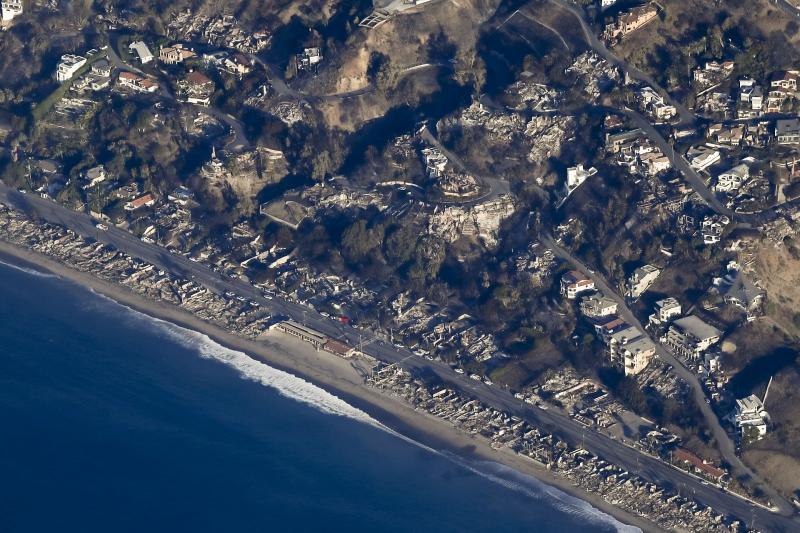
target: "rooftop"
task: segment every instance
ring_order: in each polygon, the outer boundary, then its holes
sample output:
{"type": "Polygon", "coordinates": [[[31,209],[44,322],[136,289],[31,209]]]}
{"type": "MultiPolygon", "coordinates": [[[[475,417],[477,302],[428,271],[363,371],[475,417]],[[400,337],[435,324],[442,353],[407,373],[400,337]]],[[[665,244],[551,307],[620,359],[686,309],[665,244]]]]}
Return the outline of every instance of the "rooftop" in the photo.
{"type": "Polygon", "coordinates": [[[699,339],[707,339],[721,336],[722,332],[718,329],[708,324],[693,314],[685,317],[677,319],[674,324],[686,333],[687,333],[699,339]]]}

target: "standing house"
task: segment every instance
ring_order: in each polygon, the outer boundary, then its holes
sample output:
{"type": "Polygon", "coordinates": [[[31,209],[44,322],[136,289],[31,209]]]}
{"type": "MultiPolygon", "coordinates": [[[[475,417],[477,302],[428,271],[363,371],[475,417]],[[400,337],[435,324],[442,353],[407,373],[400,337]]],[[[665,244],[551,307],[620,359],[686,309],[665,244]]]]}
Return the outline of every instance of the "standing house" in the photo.
{"type": "Polygon", "coordinates": [[[621,352],[622,358],[621,363],[623,367],[624,373],[627,376],[637,375],[649,365],[656,352],[656,348],[654,343],[648,338],[643,336],[621,347],[621,352]]]}
{"type": "Polygon", "coordinates": [[[64,54],[57,65],[56,76],[57,81],[61,83],[71,79],[86,63],[87,59],[85,57],[71,54],[64,54]]]}
{"type": "Polygon", "coordinates": [[[704,170],[720,160],[721,156],[719,151],[706,146],[692,147],[686,154],[692,168],[699,170],[704,170]]]}
{"type": "Polygon", "coordinates": [[[610,361],[614,364],[622,367],[625,375],[635,375],[641,372],[648,365],[655,353],[655,344],[637,328],[622,322],[609,330],[605,326],[601,330],[601,337],[606,344],[610,361]]]}
{"type": "Polygon", "coordinates": [[[655,312],[648,318],[652,324],[666,324],[673,318],[680,315],[682,311],[681,305],[678,300],[672,297],[669,297],[655,302],[655,312]]]}
{"type": "Polygon", "coordinates": [[[573,300],[580,294],[593,291],[595,289],[595,285],[593,281],[578,271],[573,270],[564,274],[561,279],[561,294],[566,296],[568,299],[573,300]]]}
{"type": "Polygon", "coordinates": [[[635,7],[628,11],[619,15],[616,21],[606,26],[603,36],[606,40],[611,41],[621,38],[639,29],[655,19],[658,15],[658,9],[653,3],[642,6],[635,7]]]}
{"type": "Polygon", "coordinates": [[[124,71],[119,74],[118,82],[120,86],[131,89],[138,92],[154,92],[158,90],[158,85],[156,82],[132,72],[124,71]]]}
{"type": "Polygon", "coordinates": [[[584,170],[583,164],[580,164],[575,167],[569,167],[567,170],[566,191],[567,197],[587,179],[597,173],[597,169],[593,167],[584,170]]]}
{"type": "Polygon", "coordinates": [[[766,435],[770,418],[761,399],[754,394],[750,396],[736,400],[736,406],[733,415],[734,423],[741,434],[742,438],[754,440],[759,440],[766,435]]]}
{"type": "Polygon", "coordinates": [[[8,23],[18,16],[23,14],[24,9],[23,4],[23,0],[3,0],[0,3],[0,11],[2,15],[2,22],[8,23]]]}
{"type": "Polygon", "coordinates": [[[129,44],[129,50],[137,55],[139,61],[143,64],[147,64],[153,61],[154,57],[152,53],[146,44],[142,41],[137,41],[129,44]]]}
{"type": "Polygon", "coordinates": [[[749,177],[749,167],[743,163],[740,164],[720,174],[717,179],[716,190],[722,192],[734,191],[739,189],[749,177]]]}
{"type": "Polygon", "coordinates": [[[648,264],[635,269],[627,281],[626,296],[633,298],[639,298],[655,281],[661,272],[657,267],[648,264]]]}
{"type": "Polygon", "coordinates": [[[126,211],[134,211],[144,207],[152,207],[156,202],[155,196],[151,193],[147,193],[128,202],[123,206],[126,211]]]}
{"type": "Polygon", "coordinates": [[[689,316],[678,319],[673,322],[663,339],[664,343],[676,354],[688,359],[694,360],[700,357],[705,350],[720,340],[722,332],[694,315],[689,316]]]}
{"type": "Polygon", "coordinates": [[[173,46],[162,46],[159,51],[159,60],[164,63],[171,65],[183,63],[185,60],[196,57],[198,56],[193,50],[186,48],[181,44],[177,44],[173,46]]]}
{"type": "Polygon", "coordinates": [[[800,144],[800,119],[795,118],[793,119],[781,119],[776,121],[775,132],[776,141],[780,144],[800,144]]]}
{"type": "Polygon", "coordinates": [[[580,303],[580,311],[586,316],[592,318],[604,317],[614,315],[617,313],[618,305],[613,299],[602,295],[591,295],[583,298],[580,303]]]}

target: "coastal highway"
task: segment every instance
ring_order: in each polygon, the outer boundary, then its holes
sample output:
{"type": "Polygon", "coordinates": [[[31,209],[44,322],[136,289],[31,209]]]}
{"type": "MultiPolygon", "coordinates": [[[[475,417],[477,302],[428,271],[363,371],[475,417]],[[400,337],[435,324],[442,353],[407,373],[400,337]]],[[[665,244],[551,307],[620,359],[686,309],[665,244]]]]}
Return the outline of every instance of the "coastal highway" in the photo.
{"type": "MultiPolygon", "coordinates": [[[[748,521],[755,518],[758,528],[777,532],[800,531],[800,521],[762,508],[697,479],[661,461],[584,426],[555,410],[540,410],[518,400],[509,391],[497,386],[489,386],[458,374],[446,364],[416,356],[408,350],[375,338],[365,339],[364,351],[382,361],[400,364],[408,370],[436,376],[454,388],[495,408],[516,415],[574,445],[583,447],[602,458],[664,487],[672,488],[722,513],[748,521]]],[[[69,210],[54,202],[29,194],[23,194],[0,183],[0,201],[35,218],[64,226],[80,234],[113,246],[129,255],[151,263],[178,276],[192,279],[216,292],[231,291],[257,302],[274,315],[288,315],[295,320],[328,335],[356,346],[365,333],[322,316],[308,306],[276,298],[265,299],[260,290],[243,280],[223,276],[202,264],[194,262],[154,244],[144,243],[129,232],[111,226],[107,231],[98,230],[88,215],[69,210]]]]}
{"type": "Polygon", "coordinates": [[[569,263],[575,268],[594,281],[596,287],[605,295],[613,299],[618,304],[618,313],[621,318],[641,331],[654,343],[659,357],[672,367],[672,371],[691,388],[693,400],[717,442],[717,446],[724,459],[731,467],[733,475],[741,480],[745,486],[757,486],[783,514],[790,514],[794,511],[792,505],[778,494],[776,490],[759,478],[737,455],[733,441],[721,425],[718,417],[707,400],[707,396],[696,374],[688,368],[662,345],[658,339],[651,337],[638,319],[629,308],[625,299],[614,290],[604,277],[591,270],[567,250],[560,246],[548,235],[542,235],[542,242],[559,258],[569,263]]]}

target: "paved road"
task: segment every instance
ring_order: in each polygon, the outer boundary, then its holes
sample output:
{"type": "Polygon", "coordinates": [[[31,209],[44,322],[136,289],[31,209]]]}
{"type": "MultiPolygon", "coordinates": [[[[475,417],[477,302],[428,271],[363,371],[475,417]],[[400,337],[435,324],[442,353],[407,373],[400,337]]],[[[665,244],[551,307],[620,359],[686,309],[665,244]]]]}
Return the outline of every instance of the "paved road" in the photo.
{"type": "Polygon", "coordinates": [[[675,152],[674,148],[647,119],[637,112],[630,109],[617,110],[626,115],[636,127],[641,128],[647,137],[651,139],[670,160],[674,168],[678,170],[694,191],[717,213],[725,215],[732,219],[735,217],[735,213],[722,204],[714,192],[706,184],[704,179],[694,170],[680,153],[675,152]]]}
{"type": "Polygon", "coordinates": [[[426,126],[420,134],[421,138],[433,146],[439,149],[455,166],[459,167],[462,171],[472,175],[483,185],[485,192],[478,197],[462,201],[455,201],[441,202],[453,205],[473,205],[478,203],[491,201],[502,195],[510,193],[510,185],[508,181],[493,177],[479,175],[469,171],[468,166],[455,154],[450,151],[440,143],[426,126]]]}
{"type": "MultiPolygon", "coordinates": [[[[207,115],[227,125],[232,135],[232,139],[226,144],[225,148],[234,152],[239,152],[249,150],[252,146],[245,133],[244,125],[234,117],[216,108],[178,102],[193,109],[197,112],[207,115]]],[[[107,48],[107,55],[115,70],[125,70],[135,72],[143,76],[147,76],[147,73],[138,68],[123,61],[115,50],[111,43],[107,48]]],[[[163,81],[159,84],[160,92],[160,96],[166,100],[177,102],[175,95],[169,90],[169,86],[163,81]]]]}
{"type": "MultiPolygon", "coordinates": [[[[521,402],[505,389],[476,382],[456,373],[446,364],[417,357],[406,349],[396,347],[382,340],[371,338],[364,345],[365,352],[385,362],[401,364],[406,369],[435,374],[444,381],[489,405],[522,417],[532,424],[554,434],[576,446],[582,446],[601,457],[660,485],[680,490],[685,495],[692,495],[700,502],[720,512],[746,520],[755,517],[759,527],[778,532],[800,531],[800,521],[777,514],[753,505],[714,486],[702,483],[695,478],[660,461],[581,425],[555,410],[542,410],[521,402]]],[[[29,194],[22,194],[0,183],[0,201],[44,220],[65,226],[81,234],[111,245],[132,256],[151,263],[178,276],[190,278],[220,294],[229,291],[258,302],[266,310],[275,315],[286,315],[329,336],[338,338],[356,346],[362,337],[372,337],[371,333],[363,332],[322,316],[312,309],[301,304],[280,299],[265,299],[259,290],[243,280],[225,277],[200,264],[170,253],[160,246],[145,243],[128,232],[112,226],[106,232],[96,229],[92,220],[88,215],[69,210],[51,201],[29,194]]]]}
{"type": "Polygon", "coordinates": [[[559,258],[569,263],[575,268],[594,281],[596,287],[605,295],[615,300],[618,306],[618,315],[629,324],[636,327],[655,344],[659,357],[671,365],[674,373],[690,386],[693,399],[703,416],[717,443],[717,447],[726,462],[730,464],[733,476],[751,486],[757,486],[779,508],[781,513],[789,515],[795,512],[793,506],[778,494],[776,490],[764,482],[748,467],[744,464],[736,453],[734,443],[721,425],[718,417],[706,400],[707,396],[696,374],[670,353],[658,340],[650,335],[628,306],[624,298],[610,286],[603,276],[591,270],[570,252],[559,245],[548,235],[543,235],[540,240],[559,258]]]}
{"type": "Polygon", "coordinates": [[[618,57],[606,47],[604,43],[600,41],[585,19],[583,10],[567,0],[550,0],[550,2],[563,10],[567,11],[575,17],[580,25],[586,42],[594,51],[629,77],[643,82],[651,86],[671,104],[676,108],[680,117],[680,125],[694,125],[696,116],[680,102],[674,98],[650,76],[637,68],[630,65],[618,57]]]}

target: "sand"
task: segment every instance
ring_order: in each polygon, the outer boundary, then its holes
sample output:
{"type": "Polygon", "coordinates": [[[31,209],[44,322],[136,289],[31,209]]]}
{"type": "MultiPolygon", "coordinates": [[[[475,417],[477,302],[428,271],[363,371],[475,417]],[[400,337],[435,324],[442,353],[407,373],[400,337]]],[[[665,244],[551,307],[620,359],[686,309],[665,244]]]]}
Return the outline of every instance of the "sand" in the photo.
{"type": "Polygon", "coordinates": [[[655,524],[606,502],[596,495],[574,486],[571,481],[558,477],[530,460],[507,449],[494,450],[486,438],[469,435],[457,429],[445,421],[423,412],[416,411],[401,399],[365,385],[360,373],[351,362],[328,353],[314,350],[310,345],[285,334],[271,333],[256,342],[234,335],[171,304],[149,300],[131,291],[125,286],[107,282],[92,275],[74,269],[48,256],[0,240],[0,254],[12,257],[14,263],[24,262],[40,270],[44,270],[85,287],[145,314],[206,335],[223,346],[243,352],[276,368],[303,378],[337,396],[365,412],[385,426],[407,438],[438,451],[453,453],[464,458],[497,462],[538,479],[584,501],[624,523],[635,526],[646,532],[662,531],[655,524]]]}

